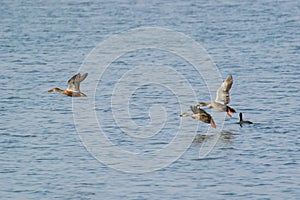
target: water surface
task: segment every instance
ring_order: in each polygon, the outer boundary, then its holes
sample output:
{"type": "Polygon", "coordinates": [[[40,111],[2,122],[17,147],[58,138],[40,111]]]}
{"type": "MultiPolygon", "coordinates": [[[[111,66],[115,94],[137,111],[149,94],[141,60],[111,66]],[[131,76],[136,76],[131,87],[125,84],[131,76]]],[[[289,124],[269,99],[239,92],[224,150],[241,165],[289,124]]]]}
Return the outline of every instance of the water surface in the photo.
{"type": "MultiPolygon", "coordinates": [[[[59,1],[10,1],[4,0],[0,9],[0,65],[1,69],[0,82],[1,97],[0,102],[0,178],[0,199],[217,199],[298,199],[300,178],[299,167],[300,154],[299,131],[300,99],[299,95],[300,5],[297,1],[236,2],[232,1],[201,2],[197,1],[151,1],[147,2],[131,1],[113,1],[93,2],[77,0],[59,1]],[[206,124],[199,124],[199,130],[194,142],[182,156],[168,166],[153,172],[137,174],[118,171],[100,162],[89,153],[81,142],[74,123],[72,105],[72,99],[58,94],[52,94],[45,92],[52,87],[65,87],[67,79],[76,73],[90,51],[98,44],[114,35],[131,29],[146,26],[168,28],[188,35],[204,47],[217,65],[223,80],[231,73],[234,77],[231,106],[244,113],[245,119],[252,120],[255,125],[240,127],[236,124],[238,115],[226,120],[218,141],[212,152],[203,159],[199,159],[199,150],[205,141],[212,141],[213,137],[199,135],[207,130],[206,124]]],[[[145,85],[137,90],[131,100],[130,109],[135,123],[140,126],[149,121],[148,111],[153,101],[165,107],[168,112],[168,120],[162,132],[150,139],[133,138],[125,134],[116,126],[109,109],[110,92],[116,82],[123,74],[134,66],[171,66],[188,78],[199,100],[209,101],[210,97],[202,78],[195,73],[189,63],[167,52],[146,50],[128,53],[116,61],[107,72],[97,90],[95,110],[100,119],[102,111],[107,113],[103,119],[104,129],[113,143],[126,150],[138,153],[151,151],[162,148],[171,141],[179,127],[180,121],[177,108],[178,102],[173,93],[160,85],[153,86],[145,85]],[[145,101],[145,107],[140,107],[141,101],[145,101]]],[[[191,127],[198,126],[198,122],[190,119],[184,119],[191,127]]],[[[82,91],[86,87],[82,82],[82,91]]]]}

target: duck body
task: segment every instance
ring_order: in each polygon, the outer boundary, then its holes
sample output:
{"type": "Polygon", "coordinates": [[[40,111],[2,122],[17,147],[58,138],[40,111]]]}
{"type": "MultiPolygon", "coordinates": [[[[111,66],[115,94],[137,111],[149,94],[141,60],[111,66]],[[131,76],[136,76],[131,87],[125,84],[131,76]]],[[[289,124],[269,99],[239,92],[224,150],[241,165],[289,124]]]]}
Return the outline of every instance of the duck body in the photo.
{"type": "Polygon", "coordinates": [[[50,90],[47,91],[50,92],[58,92],[65,95],[72,97],[86,97],[86,95],[84,93],[80,92],[73,91],[67,90],[63,90],[59,88],[54,88],[50,90]]]}
{"type": "Polygon", "coordinates": [[[228,76],[228,77],[222,84],[217,91],[217,93],[215,101],[212,102],[207,104],[207,103],[200,102],[197,106],[199,107],[203,107],[212,108],[219,111],[223,112],[227,112],[228,117],[232,117],[232,114],[237,112],[232,108],[230,107],[226,104],[230,103],[230,97],[229,90],[230,90],[233,83],[233,79],[231,75],[228,76]]]}
{"type": "Polygon", "coordinates": [[[63,90],[59,88],[54,88],[47,91],[50,92],[58,92],[65,95],[72,97],[86,97],[86,95],[80,91],[80,82],[81,82],[87,77],[88,73],[86,73],[82,75],[79,73],[75,75],[70,79],[69,78],[68,85],[67,89],[63,90]]]}
{"type": "Polygon", "coordinates": [[[190,116],[194,119],[200,120],[201,121],[205,123],[208,123],[212,126],[210,127],[216,128],[216,126],[213,119],[212,119],[211,115],[202,109],[196,106],[190,106],[190,107],[193,112],[192,114],[190,113],[184,113],[179,116],[181,117],[185,117],[190,116]]]}
{"type": "Polygon", "coordinates": [[[212,108],[221,112],[227,112],[227,115],[230,117],[232,117],[232,114],[237,112],[232,108],[230,107],[225,104],[214,101],[213,102],[209,104],[205,103],[202,102],[197,105],[197,106],[202,107],[212,108]]]}

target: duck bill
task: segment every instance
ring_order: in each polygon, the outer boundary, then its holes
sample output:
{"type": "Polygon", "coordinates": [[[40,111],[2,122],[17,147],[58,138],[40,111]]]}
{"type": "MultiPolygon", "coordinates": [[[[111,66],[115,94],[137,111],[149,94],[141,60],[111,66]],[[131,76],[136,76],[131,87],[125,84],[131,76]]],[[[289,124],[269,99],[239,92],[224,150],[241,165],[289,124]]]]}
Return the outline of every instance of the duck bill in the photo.
{"type": "Polygon", "coordinates": [[[212,128],[216,128],[216,126],[213,120],[212,121],[211,119],[210,124],[212,128]]]}
{"type": "Polygon", "coordinates": [[[50,89],[50,90],[47,91],[49,92],[54,92],[54,89],[50,89]]]}

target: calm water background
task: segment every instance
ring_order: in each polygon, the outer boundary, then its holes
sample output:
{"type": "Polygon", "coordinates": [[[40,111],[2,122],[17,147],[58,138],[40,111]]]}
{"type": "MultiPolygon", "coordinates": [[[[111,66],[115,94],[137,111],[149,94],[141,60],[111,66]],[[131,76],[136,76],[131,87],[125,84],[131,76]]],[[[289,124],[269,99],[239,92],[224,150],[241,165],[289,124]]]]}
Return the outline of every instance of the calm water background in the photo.
{"type": "MultiPolygon", "coordinates": [[[[247,2],[225,1],[204,2],[190,0],[186,1],[113,1],[93,2],[77,0],[57,1],[13,1],[3,0],[0,9],[0,65],[1,69],[0,80],[1,97],[0,102],[0,199],[216,199],[296,199],[300,194],[300,147],[299,124],[300,48],[300,4],[296,1],[279,1],[247,2]],[[220,139],[212,152],[205,159],[197,159],[202,140],[200,136],[183,156],[167,167],[150,173],[134,174],[115,170],[99,162],[89,153],[81,142],[74,125],[72,106],[72,99],[58,94],[52,94],[45,92],[54,86],[65,87],[67,79],[76,73],[85,58],[96,45],[113,35],[142,26],[152,26],[168,28],[181,32],[191,37],[204,47],[218,66],[223,79],[229,74],[233,75],[235,81],[232,90],[232,99],[231,106],[245,113],[245,118],[254,121],[254,125],[241,128],[235,123],[239,118],[227,119],[220,139]]],[[[150,88],[146,86],[135,92],[137,97],[132,99],[131,109],[137,124],[141,125],[150,118],[146,115],[148,108],[137,107],[137,102],[147,99],[159,99],[161,104],[167,104],[173,109],[169,118],[175,120],[167,124],[166,132],[171,133],[163,138],[165,142],[171,141],[172,134],[178,127],[179,120],[176,108],[176,96],[159,86],[150,88]]],[[[185,69],[186,63],[161,52],[150,51],[124,56],[114,66],[120,66],[126,73],[126,67],[141,65],[145,62],[153,62],[159,65],[167,65],[179,69],[185,69]]],[[[158,147],[146,140],[139,144],[135,144],[115,126],[105,127],[113,143],[120,145],[127,150],[141,152],[144,146],[151,150],[158,147]]],[[[191,81],[199,100],[211,100],[202,79],[192,71],[181,72],[191,81]]],[[[106,104],[100,102],[109,102],[109,93],[103,95],[99,88],[97,109],[101,110],[106,104]]],[[[123,71],[116,73],[108,73],[104,86],[114,88],[109,80],[117,80],[123,71]]],[[[197,121],[185,120],[192,125],[197,126],[197,121]]],[[[203,123],[200,128],[208,128],[203,123]]]]}

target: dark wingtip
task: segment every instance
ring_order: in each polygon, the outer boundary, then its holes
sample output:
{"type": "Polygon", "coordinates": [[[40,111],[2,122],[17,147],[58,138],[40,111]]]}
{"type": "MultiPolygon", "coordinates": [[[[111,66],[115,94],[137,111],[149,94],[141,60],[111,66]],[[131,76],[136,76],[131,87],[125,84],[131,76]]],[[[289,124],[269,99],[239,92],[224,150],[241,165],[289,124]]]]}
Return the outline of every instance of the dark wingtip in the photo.
{"type": "Polygon", "coordinates": [[[234,113],[236,113],[236,110],[228,106],[227,107],[227,112],[234,113]]]}

